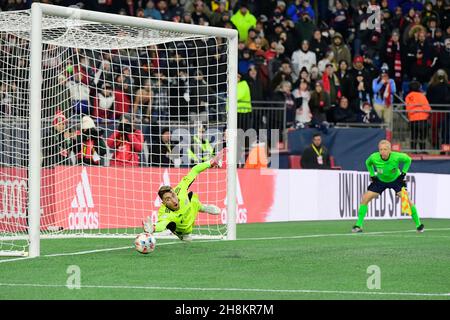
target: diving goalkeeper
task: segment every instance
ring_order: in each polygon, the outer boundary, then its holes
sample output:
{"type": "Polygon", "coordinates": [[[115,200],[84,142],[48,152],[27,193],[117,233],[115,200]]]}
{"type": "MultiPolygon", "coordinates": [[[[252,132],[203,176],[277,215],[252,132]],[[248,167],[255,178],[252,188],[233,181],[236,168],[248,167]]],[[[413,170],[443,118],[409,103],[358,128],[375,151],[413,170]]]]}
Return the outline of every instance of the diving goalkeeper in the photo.
{"type": "MultiPolygon", "coordinates": [[[[411,164],[411,159],[406,153],[395,152],[391,151],[391,143],[386,140],[381,140],[378,145],[379,151],[372,154],[366,161],[366,166],[370,174],[370,178],[372,182],[368,187],[368,191],[363,196],[358,212],[358,219],[355,226],[353,227],[352,232],[357,233],[362,232],[363,221],[368,211],[368,203],[378,196],[387,189],[391,188],[396,192],[397,196],[401,197],[401,192],[403,187],[406,187],[405,177],[411,164]],[[402,170],[398,169],[401,162],[403,165],[402,170]],[[375,168],[377,173],[375,175],[375,168]]],[[[412,219],[415,223],[418,232],[424,232],[424,226],[420,221],[415,205],[410,202],[412,219]]]]}
{"type": "Polygon", "coordinates": [[[167,229],[177,236],[180,240],[187,241],[192,241],[191,235],[196,218],[199,212],[202,212],[217,215],[221,213],[220,208],[214,205],[204,205],[198,200],[198,195],[189,190],[189,188],[199,174],[209,168],[221,167],[221,160],[222,152],[211,160],[195,165],[190,171],[174,189],[170,186],[164,186],[160,187],[158,194],[162,201],[162,204],[158,212],[158,220],[155,225],[150,216],[143,223],[145,232],[152,233],[157,232],[161,232],[167,229]]]}

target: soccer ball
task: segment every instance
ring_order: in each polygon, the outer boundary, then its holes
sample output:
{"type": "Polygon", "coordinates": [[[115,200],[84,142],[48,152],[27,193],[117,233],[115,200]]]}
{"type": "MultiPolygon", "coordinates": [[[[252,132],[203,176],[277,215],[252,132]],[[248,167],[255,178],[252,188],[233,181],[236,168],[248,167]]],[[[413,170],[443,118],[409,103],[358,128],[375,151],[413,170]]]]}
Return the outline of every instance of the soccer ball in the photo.
{"type": "Polygon", "coordinates": [[[137,251],[143,254],[147,254],[153,251],[154,251],[156,244],[156,240],[154,236],[152,234],[148,233],[141,233],[136,236],[136,237],[134,242],[136,251],[137,251]]]}

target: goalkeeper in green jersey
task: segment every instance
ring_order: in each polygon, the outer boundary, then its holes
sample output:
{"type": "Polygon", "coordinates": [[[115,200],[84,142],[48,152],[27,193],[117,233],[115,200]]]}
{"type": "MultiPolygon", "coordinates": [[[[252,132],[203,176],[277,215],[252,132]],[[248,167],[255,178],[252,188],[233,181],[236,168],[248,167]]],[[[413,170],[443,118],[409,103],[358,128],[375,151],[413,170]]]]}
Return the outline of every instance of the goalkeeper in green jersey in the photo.
{"type": "Polygon", "coordinates": [[[215,215],[221,214],[220,208],[214,205],[208,205],[202,204],[199,200],[198,195],[189,190],[189,188],[199,174],[203,171],[209,168],[221,167],[221,153],[209,161],[195,165],[190,171],[174,189],[170,186],[164,186],[160,187],[158,194],[162,201],[162,204],[158,212],[158,220],[155,225],[152,220],[150,215],[144,223],[144,231],[150,233],[161,232],[167,229],[177,236],[180,240],[187,241],[192,241],[191,235],[196,218],[199,212],[203,212],[215,215]]]}
{"type": "MultiPolygon", "coordinates": [[[[378,145],[379,151],[372,154],[366,161],[366,165],[369,172],[372,183],[369,185],[368,190],[363,196],[358,212],[358,220],[352,230],[355,233],[362,232],[362,227],[364,218],[368,210],[368,203],[380,195],[381,193],[390,188],[395,190],[396,194],[400,197],[402,188],[406,186],[405,177],[411,164],[411,159],[406,153],[395,152],[391,151],[391,145],[389,141],[385,140],[381,140],[378,145]],[[403,165],[402,170],[398,169],[401,162],[403,165]]],[[[424,232],[424,226],[420,221],[415,205],[410,202],[411,210],[411,216],[416,225],[417,232],[424,232]]]]}

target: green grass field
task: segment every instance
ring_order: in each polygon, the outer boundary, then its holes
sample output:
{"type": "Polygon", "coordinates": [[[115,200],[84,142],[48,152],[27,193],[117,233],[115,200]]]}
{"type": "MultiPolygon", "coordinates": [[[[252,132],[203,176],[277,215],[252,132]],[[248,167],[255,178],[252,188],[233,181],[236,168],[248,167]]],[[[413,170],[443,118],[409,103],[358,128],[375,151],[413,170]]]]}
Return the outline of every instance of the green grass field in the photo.
{"type": "Polygon", "coordinates": [[[349,234],[353,221],[296,222],[238,225],[238,241],[196,241],[189,243],[167,240],[158,242],[156,250],[150,255],[139,254],[131,247],[131,239],[84,239],[42,240],[42,254],[40,258],[22,260],[1,258],[0,263],[0,299],[226,299],[437,299],[450,299],[450,220],[425,220],[426,231],[422,234],[416,233],[411,220],[383,221],[366,221],[364,234],[349,234]],[[69,277],[68,266],[79,266],[81,273],[81,289],[69,289],[66,285],[69,277]],[[368,289],[367,282],[371,275],[366,271],[370,265],[379,266],[381,274],[381,289],[368,289]]]}

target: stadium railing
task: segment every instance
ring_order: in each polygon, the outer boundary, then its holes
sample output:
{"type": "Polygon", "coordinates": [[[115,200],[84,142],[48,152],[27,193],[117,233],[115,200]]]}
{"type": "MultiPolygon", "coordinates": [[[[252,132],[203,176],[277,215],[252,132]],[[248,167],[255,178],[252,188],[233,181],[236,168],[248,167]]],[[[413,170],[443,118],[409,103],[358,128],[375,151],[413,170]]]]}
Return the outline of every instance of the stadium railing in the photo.
{"type": "Polygon", "coordinates": [[[450,105],[436,104],[431,106],[432,111],[420,111],[426,114],[423,121],[411,121],[413,113],[404,109],[404,104],[395,104],[393,111],[393,120],[390,127],[392,141],[394,149],[411,153],[450,154],[450,105]]]}

